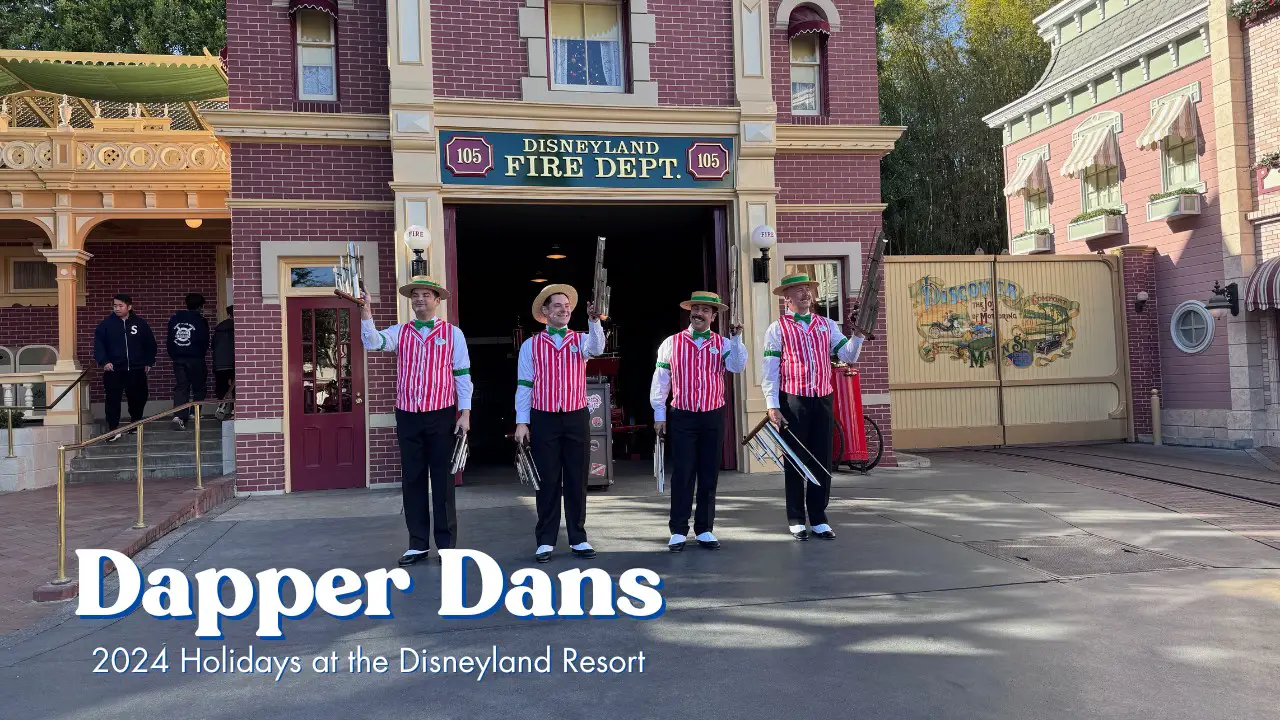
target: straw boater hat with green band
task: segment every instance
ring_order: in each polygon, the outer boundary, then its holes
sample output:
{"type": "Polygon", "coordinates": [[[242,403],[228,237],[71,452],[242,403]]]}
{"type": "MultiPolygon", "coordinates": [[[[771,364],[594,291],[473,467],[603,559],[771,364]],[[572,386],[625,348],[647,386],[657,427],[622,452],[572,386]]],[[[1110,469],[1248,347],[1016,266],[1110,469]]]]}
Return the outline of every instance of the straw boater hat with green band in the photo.
{"type": "Polygon", "coordinates": [[[691,310],[692,305],[700,304],[716,306],[721,310],[727,310],[728,306],[722,302],[718,294],[708,291],[695,291],[691,296],[689,300],[680,303],[680,307],[686,310],[691,310]]]}
{"type": "Polygon", "coordinates": [[[400,286],[398,293],[407,298],[412,298],[412,291],[417,288],[423,288],[435,291],[440,299],[444,300],[450,298],[450,293],[445,287],[426,276],[413,276],[407,285],[400,286]]]}
{"type": "Polygon", "coordinates": [[[804,285],[811,285],[815,292],[820,284],[816,280],[811,280],[807,274],[801,273],[792,273],[783,277],[779,286],[774,288],[772,292],[778,296],[783,296],[787,289],[804,285]]]}
{"type": "Polygon", "coordinates": [[[554,294],[563,294],[568,297],[571,308],[576,308],[578,300],[578,293],[572,286],[565,284],[549,284],[541,290],[533,302],[532,307],[532,316],[540,323],[546,324],[548,320],[542,309],[545,302],[554,294]]]}

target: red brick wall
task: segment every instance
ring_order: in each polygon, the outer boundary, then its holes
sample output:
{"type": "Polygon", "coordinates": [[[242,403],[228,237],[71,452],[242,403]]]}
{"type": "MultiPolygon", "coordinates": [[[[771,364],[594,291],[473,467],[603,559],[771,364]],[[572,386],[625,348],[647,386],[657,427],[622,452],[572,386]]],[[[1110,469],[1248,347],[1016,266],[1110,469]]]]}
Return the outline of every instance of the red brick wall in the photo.
{"type": "Polygon", "coordinates": [[[874,155],[800,154],[779,154],[775,160],[775,178],[780,189],[778,204],[851,203],[877,203],[881,201],[880,188],[879,157],[874,155]]]}
{"type": "MultiPolygon", "coordinates": [[[[377,243],[380,270],[379,285],[383,301],[374,307],[375,321],[381,328],[395,320],[395,295],[394,217],[392,211],[322,211],[234,209],[232,227],[237,336],[237,407],[237,418],[283,418],[284,372],[282,354],[281,306],[262,303],[260,245],[263,240],[282,241],[355,241],[366,245],[377,243]]],[[[240,491],[284,489],[284,437],[279,434],[237,435],[237,486],[240,491]]],[[[388,353],[370,353],[366,365],[367,405],[371,413],[393,412],[394,398],[394,356],[388,353]]],[[[368,469],[371,483],[399,480],[398,458],[392,465],[384,458],[388,446],[394,450],[394,435],[380,429],[370,432],[370,447],[377,459],[368,469]]]]}
{"type": "Polygon", "coordinates": [[[1152,434],[1151,390],[1161,388],[1161,366],[1159,348],[1159,308],[1154,249],[1141,246],[1130,246],[1119,249],[1122,260],[1125,312],[1128,331],[1128,352],[1135,433],[1140,436],[1152,434]],[[1136,294],[1144,290],[1149,296],[1142,313],[1135,309],[1136,294]]]}
{"type": "Polygon", "coordinates": [[[1244,25],[1244,57],[1246,81],[1246,98],[1250,135],[1250,160],[1257,162],[1261,155],[1280,150],[1280,89],[1277,85],[1276,68],[1280,66],[1280,12],[1274,12],[1244,25]]]}
{"type": "MultiPolygon", "coordinates": [[[[1157,322],[1162,363],[1163,407],[1171,409],[1209,409],[1230,407],[1226,329],[1220,325],[1208,350],[1191,356],[1175,348],[1168,328],[1173,310],[1185,300],[1202,300],[1208,298],[1214,281],[1223,278],[1211,66],[1207,58],[1010,145],[1005,149],[1006,173],[1014,172],[1018,155],[1043,145],[1050,145],[1050,221],[1055,227],[1054,246],[1057,253],[1087,253],[1123,244],[1148,246],[1156,249],[1155,281],[1161,300],[1157,322]],[[1160,152],[1137,149],[1136,138],[1146,127],[1150,118],[1150,101],[1198,80],[1203,98],[1196,105],[1200,130],[1200,179],[1207,184],[1201,216],[1170,221],[1146,221],[1148,195],[1162,191],[1160,152]],[[1122,113],[1123,129],[1118,139],[1122,162],[1121,170],[1122,200],[1128,207],[1126,232],[1115,241],[1068,242],[1067,225],[1081,210],[1082,204],[1079,180],[1061,177],[1058,172],[1072,148],[1072,131],[1091,114],[1109,109],[1122,113]]],[[[1007,204],[1010,227],[1019,233],[1024,229],[1024,201],[1019,195],[1007,204]]]]}
{"type": "Polygon", "coordinates": [[[525,42],[519,35],[518,10],[525,4],[519,0],[434,0],[432,4],[432,47],[435,94],[440,97],[521,100],[521,77],[528,75],[528,58],[525,42]]]}
{"type": "Polygon", "coordinates": [[[234,197],[308,199],[391,200],[394,196],[388,184],[393,174],[390,147],[358,145],[299,145],[244,143],[233,143],[232,185],[234,197]]]}
{"type": "MultiPolygon", "coordinates": [[[[797,242],[823,242],[832,244],[832,256],[848,255],[847,243],[858,243],[863,256],[862,269],[867,266],[870,251],[876,232],[881,228],[881,216],[873,213],[830,212],[826,213],[778,213],[777,230],[780,243],[776,252],[786,258],[786,244],[797,242]]],[[[865,343],[857,366],[863,395],[888,395],[888,352],[886,340],[886,314],[882,311],[872,334],[876,338],[865,343]]],[[[896,466],[896,459],[892,449],[892,425],[889,404],[867,406],[864,411],[872,417],[880,428],[884,437],[885,452],[882,464],[886,466],[896,466]]],[[[854,301],[857,296],[850,296],[847,301],[854,301]]],[[[883,286],[880,300],[883,308],[883,286]]],[[[844,331],[849,332],[850,328],[845,324],[844,331]]]]}
{"type": "MultiPolygon", "coordinates": [[[[269,0],[227,0],[228,69],[230,101],[232,108],[262,110],[315,110],[325,105],[312,103],[296,107],[295,33],[292,18],[286,7],[273,6],[269,0]]],[[[386,55],[386,5],[382,2],[358,2],[353,10],[343,10],[336,26],[338,103],[327,107],[333,111],[386,114],[389,103],[389,74],[386,55]]]]}
{"type": "Polygon", "coordinates": [[[4,346],[16,353],[19,347],[38,343],[58,347],[57,307],[5,307],[0,309],[0,346],[4,346]]]}
{"type": "Polygon", "coordinates": [[[650,48],[651,77],[658,82],[660,105],[731,106],[736,104],[734,81],[733,3],[725,1],[693,3],[674,0],[650,0],[648,10],[656,16],[657,43],[650,48]]]}
{"type": "Polygon", "coordinates": [[[770,0],[768,23],[770,29],[771,69],[779,123],[816,124],[854,124],[879,125],[878,86],[876,58],[877,42],[873,3],[848,0],[833,0],[840,14],[841,28],[825,40],[824,113],[821,117],[791,116],[789,41],[786,30],[775,28],[774,24],[780,0],[770,0]]]}

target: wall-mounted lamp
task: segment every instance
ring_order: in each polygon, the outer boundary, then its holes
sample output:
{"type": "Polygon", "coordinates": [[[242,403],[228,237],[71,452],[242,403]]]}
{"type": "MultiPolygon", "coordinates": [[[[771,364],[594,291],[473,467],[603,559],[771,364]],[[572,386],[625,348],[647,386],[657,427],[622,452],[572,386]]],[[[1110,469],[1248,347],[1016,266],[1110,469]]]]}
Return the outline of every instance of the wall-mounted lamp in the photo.
{"type": "Polygon", "coordinates": [[[566,258],[567,257],[563,252],[558,244],[553,244],[551,249],[546,256],[549,259],[557,260],[566,258]]]}
{"type": "Polygon", "coordinates": [[[411,264],[410,274],[414,277],[428,275],[427,262],[421,255],[430,247],[431,241],[430,233],[424,227],[414,225],[407,228],[404,234],[404,241],[406,245],[414,254],[411,264]]]}
{"type": "Polygon", "coordinates": [[[1230,283],[1224,289],[1219,282],[1215,280],[1215,285],[1213,289],[1213,296],[1204,305],[1214,318],[1221,319],[1225,317],[1229,311],[1232,316],[1238,315],[1239,309],[1238,287],[1236,283],[1230,283]]]}
{"type": "Polygon", "coordinates": [[[751,240],[752,246],[761,251],[761,257],[753,260],[753,281],[759,283],[769,283],[769,249],[775,245],[777,241],[775,230],[767,225],[759,225],[752,231],[751,240]]]}
{"type": "Polygon", "coordinates": [[[190,218],[185,220],[185,224],[192,229],[199,229],[202,225],[202,219],[198,218],[190,218]]]}
{"type": "Polygon", "coordinates": [[[1135,297],[1134,310],[1139,313],[1143,312],[1146,304],[1149,299],[1149,294],[1145,291],[1139,291],[1135,297]]]}

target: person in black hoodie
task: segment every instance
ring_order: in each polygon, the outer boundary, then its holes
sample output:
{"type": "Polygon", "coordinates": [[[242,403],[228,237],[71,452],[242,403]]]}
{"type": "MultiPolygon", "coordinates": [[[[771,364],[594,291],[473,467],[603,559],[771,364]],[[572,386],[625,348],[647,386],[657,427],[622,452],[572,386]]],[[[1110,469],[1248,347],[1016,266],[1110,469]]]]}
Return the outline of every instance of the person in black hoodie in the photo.
{"type": "MultiPolygon", "coordinates": [[[[143,419],[149,390],[146,376],[155,362],[157,345],[149,325],[132,311],[132,298],[126,294],[117,294],[113,300],[113,312],[98,325],[94,334],[94,360],[102,370],[106,397],[106,417],[109,430],[115,430],[120,425],[120,404],[123,396],[127,394],[130,417],[134,423],[143,419]]],[[[120,438],[118,432],[107,440],[112,443],[120,438]]],[[[136,434],[136,428],[129,433],[136,434]]]]}
{"type": "MultiPolygon", "coordinates": [[[[204,400],[206,396],[208,370],[206,360],[210,337],[208,321],[200,311],[205,303],[204,296],[192,292],[185,297],[186,310],[176,312],[168,321],[167,352],[173,363],[175,382],[173,401],[175,408],[192,400],[204,400]]],[[[191,407],[176,413],[171,421],[177,429],[185,429],[185,425],[191,414],[191,407]]]]}

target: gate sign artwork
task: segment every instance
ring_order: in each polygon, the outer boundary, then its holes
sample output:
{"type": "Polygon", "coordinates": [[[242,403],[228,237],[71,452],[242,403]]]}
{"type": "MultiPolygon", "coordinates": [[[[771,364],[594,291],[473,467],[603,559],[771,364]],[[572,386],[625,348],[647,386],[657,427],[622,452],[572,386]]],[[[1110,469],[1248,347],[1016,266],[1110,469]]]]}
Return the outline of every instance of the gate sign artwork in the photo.
{"type": "Polygon", "coordinates": [[[583,135],[493,132],[440,131],[441,177],[445,184],[473,185],[617,188],[733,188],[733,138],[717,138],[583,135]]]}
{"type": "Polygon", "coordinates": [[[1080,303],[1057,295],[1028,292],[1010,280],[985,278],[953,285],[937,277],[925,276],[911,286],[910,291],[916,327],[921,337],[919,356],[928,363],[943,357],[979,368],[999,359],[1003,366],[1016,368],[1041,367],[1071,355],[1077,335],[1073,322],[1079,315],[1080,303]]]}

